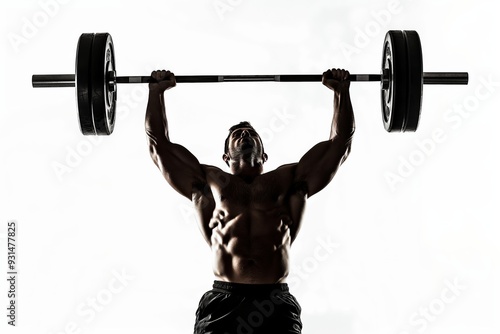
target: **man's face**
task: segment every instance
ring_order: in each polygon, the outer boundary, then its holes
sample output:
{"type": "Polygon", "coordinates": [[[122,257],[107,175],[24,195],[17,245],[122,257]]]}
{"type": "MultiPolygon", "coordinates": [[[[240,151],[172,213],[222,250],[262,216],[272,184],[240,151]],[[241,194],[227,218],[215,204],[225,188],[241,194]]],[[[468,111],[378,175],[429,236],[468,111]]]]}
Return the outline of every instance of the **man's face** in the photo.
{"type": "Polygon", "coordinates": [[[262,141],[260,137],[254,129],[250,128],[239,128],[230,133],[228,145],[228,151],[227,155],[233,159],[253,159],[262,160],[262,164],[266,159],[264,151],[262,141]]]}

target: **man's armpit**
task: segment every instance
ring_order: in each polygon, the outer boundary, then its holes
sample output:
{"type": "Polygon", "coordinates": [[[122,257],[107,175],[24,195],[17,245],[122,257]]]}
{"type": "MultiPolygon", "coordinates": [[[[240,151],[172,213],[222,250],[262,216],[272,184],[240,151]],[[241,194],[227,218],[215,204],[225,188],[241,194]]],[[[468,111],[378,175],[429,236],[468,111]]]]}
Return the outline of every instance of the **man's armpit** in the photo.
{"type": "Polygon", "coordinates": [[[306,181],[302,180],[300,181],[294,181],[291,186],[289,192],[290,190],[290,194],[295,194],[300,193],[306,195],[309,193],[308,189],[308,185],[306,181]]]}

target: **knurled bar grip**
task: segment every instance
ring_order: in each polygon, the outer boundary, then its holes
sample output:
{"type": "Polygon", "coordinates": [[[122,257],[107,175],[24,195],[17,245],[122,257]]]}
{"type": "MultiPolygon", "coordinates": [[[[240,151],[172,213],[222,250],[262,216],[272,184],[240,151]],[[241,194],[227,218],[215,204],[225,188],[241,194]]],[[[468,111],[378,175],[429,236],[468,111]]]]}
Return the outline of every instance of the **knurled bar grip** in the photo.
{"type": "MultiPolygon", "coordinates": [[[[230,75],[218,76],[214,75],[210,76],[176,76],[176,82],[182,83],[217,82],[259,82],[263,81],[284,82],[320,82],[322,79],[322,75],[311,75],[304,74],[300,75],[230,75]]],[[[145,76],[140,77],[117,77],[117,83],[149,83],[151,77],[145,76]]],[[[353,74],[348,77],[352,81],[381,81],[381,75],[369,75],[353,74]]]]}
{"type": "MultiPolygon", "coordinates": [[[[258,82],[262,81],[285,82],[320,82],[322,79],[322,75],[313,75],[301,74],[299,75],[226,75],[222,76],[216,75],[206,75],[176,76],[176,82],[181,83],[201,83],[224,82],[258,82]]],[[[423,74],[423,84],[466,85],[468,82],[468,72],[428,72],[423,74]]],[[[34,88],[43,87],[75,87],[75,75],[67,74],[69,75],[32,75],[32,84],[34,88]]],[[[348,79],[354,82],[370,82],[382,80],[382,75],[378,74],[351,74],[348,79]]],[[[121,77],[116,77],[116,83],[149,83],[153,79],[149,76],[125,76],[121,77]]]]}

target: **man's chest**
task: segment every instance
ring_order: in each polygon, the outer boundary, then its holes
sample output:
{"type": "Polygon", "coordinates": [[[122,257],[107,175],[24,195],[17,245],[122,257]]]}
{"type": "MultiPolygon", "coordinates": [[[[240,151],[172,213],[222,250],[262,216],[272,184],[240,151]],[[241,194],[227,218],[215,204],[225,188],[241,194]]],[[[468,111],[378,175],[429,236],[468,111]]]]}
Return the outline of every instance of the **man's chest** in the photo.
{"type": "Polygon", "coordinates": [[[236,205],[283,205],[290,195],[291,181],[286,176],[275,173],[269,173],[258,176],[249,182],[237,176],[226,174],[207,179],[208,184],[215,202],[218,203],[232,203],[236,205]]]}

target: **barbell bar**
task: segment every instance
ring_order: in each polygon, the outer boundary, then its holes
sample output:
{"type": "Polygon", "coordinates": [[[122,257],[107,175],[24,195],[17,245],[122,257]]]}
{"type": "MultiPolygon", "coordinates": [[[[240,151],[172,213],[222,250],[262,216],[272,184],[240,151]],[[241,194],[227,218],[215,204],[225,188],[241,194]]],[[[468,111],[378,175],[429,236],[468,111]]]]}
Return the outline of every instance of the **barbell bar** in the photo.
{"type": "MultiPolygon", "coordinates": [[[[310,74],[289,74],[285,75],[188,75],[175,76],[177,83],[204,83],[227,82],[260,82],[264,81],[283,82],[318,82],[322,81],[322,75],[310,74]]],[[[423,75],[423,84],[465,85],[468,83],[468,74],[465,72],[425,72],[423,75]]],[[[48,75],[33,75],[32,80],[33,88],[75,87],[75,74],[64,74],[58,75],[50,74],[48,75]]],[[[152,80],[151,76],[119,76],[115,78],[117,84],[133,84],[150,83],[152,80]]],[[[383,74],[350,74],[349,80],[356,82],[373,82],[382,81],[383,74]]]]}
{"type": "MultiPolygon", "coordinates": [[[[380,81],[382,108],[382,117],[385,129],[389,132],[416,131],[420,119],[423,84],[468,85],[468,72],[423,72],[422,49],[417,31],[401,30],[390,30],[385,36],[382,61],[382,69],[380,74],[350,74],[349,80],[355,82],[371,82],[380,81]]],[[[110,135],[114,130],[117,90],[117,84],[131,84],[148,83],[155,81],[149,76],[116,76],[113,41],[110,34],[106,33],[81,34],[77,47],[76,74],[60,74],[32,75],[32,84],[34,88],[45,87],[76,87],[78,110],[81,131],[85,135],[110,135]]],[[[282,75],[176,75],[176,82],[181,83],[246,82],[270,81],[275,82],[322,82],[322,75],[310,74],[286,74],[282,75]]]]}

